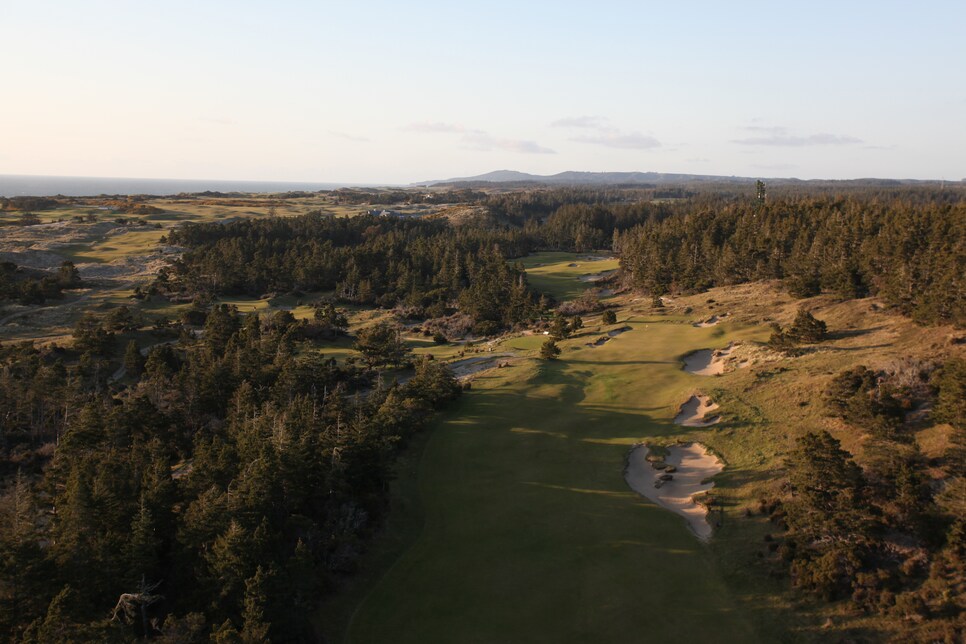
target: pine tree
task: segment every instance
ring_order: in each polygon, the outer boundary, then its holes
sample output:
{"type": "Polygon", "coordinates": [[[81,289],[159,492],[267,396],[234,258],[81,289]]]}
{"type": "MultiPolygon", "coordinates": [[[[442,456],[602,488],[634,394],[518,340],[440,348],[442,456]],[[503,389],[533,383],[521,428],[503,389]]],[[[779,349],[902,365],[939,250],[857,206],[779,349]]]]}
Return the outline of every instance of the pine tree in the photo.
{"type": "Polygon", "coordinates": [[[260,564],[256,569],[255,574],[245,582],[245,592],[242,615],[242,629],[240,633],[240,641],[244,644],[259,644],[271,642],[268,637],[270,625],[265,618],[265,608],[268,602],[267,587],[268,583],[267,576],[260,564]]]}
{"type": "Polygon", "coordinates": [[[966,359],[958,358],[951,358],[946,361],[936,379],[938,390],[936,405],[936,420],[948,423],[957,429],[966,430],[966,359]]]}
{"type": "Polygon", "coordinates": [[[24,476],[18,471],[14,481],[11,503],[7,505],[8,512],[0,514],[0,576],[6,583],[0,584],[0,629],[14,635],[22,628],[25,616],[35,615],[43,612],[46,585],[53,572],[46,561],[38,542],[37,511],[30,488],[24,476]]]}
{"type": "Polygon", "coordinates": [[[390,324],[382,322],[358,331],[355,348],[362,353],[367,363],[372,367],[383,365],[397,365],[404,362],[409,352],[409,348],[402,339],[399,331],[390,324]]]}
{"type": "Polygon", "coordinates": [[[554,360],[560,355],[561,351],[553,337],[548,337],[541,346],[540,357],[545,360],[554,360]]]}
{"type": "Polygon", "coordinates": [[[864,479],[861,470],[852,457],[831,434],[824,430],[820,432],[810,432],[798,439],[786,462],[794,500],[787,505],[789,526],[804,537],[805,542],[829,538],[854,540],[864,534],[868,528],[867,502],[864,496],[864,479]]]}
{"type": "Polygon", "coordinates": [[[161,542],[156,523],[142,495],[138,512],[135,516],[130,529],[130,538],[127,544],[128,572],[127,576],[129,583],[134,583],[143,578],[156,579],[160,576],[161,568],[160,552],[161,542]]]}
{"type": "Polygon", "coordinates": [[[144,369],[145,359],[142,355],[135,340],[131,340],[126,347],[123,360],[123,365],[127,373],[132,377],[136,379],[140,377],[144,369]]]}
{"type": "Polygon", "coordinates": [[[556,340],[561,340],[570,336],[570,327],[565,317],[558,314],[554,318],[551,324],[550,331],[550,337],[556,340]]]}
{"type": "Polygon", "coordinates": [[[827,326],[825,322],[817,319],[810,312],[803,308],[800,308],[791,326],[787,332],[789,338],[794,341],[810,343],[817,343],[827,338],[827,326]]]}

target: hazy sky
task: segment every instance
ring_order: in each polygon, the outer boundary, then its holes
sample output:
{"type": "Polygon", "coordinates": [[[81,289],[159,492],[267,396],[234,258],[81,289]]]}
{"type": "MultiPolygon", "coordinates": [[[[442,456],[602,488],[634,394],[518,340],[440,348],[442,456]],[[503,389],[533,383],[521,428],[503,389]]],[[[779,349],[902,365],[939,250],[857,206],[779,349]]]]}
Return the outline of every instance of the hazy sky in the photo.
{"type": "Polygon", "coordinates": [[[457,2],[193,1],[181,2],[0,0],[0,174],[22,174],[325,181],[402,182],[470,175],[503,168],[539,173],[569,170],[677,172],[750,176],[944,178],[966,178],[966,1],[941,2],[741,2],[457,2]]]}

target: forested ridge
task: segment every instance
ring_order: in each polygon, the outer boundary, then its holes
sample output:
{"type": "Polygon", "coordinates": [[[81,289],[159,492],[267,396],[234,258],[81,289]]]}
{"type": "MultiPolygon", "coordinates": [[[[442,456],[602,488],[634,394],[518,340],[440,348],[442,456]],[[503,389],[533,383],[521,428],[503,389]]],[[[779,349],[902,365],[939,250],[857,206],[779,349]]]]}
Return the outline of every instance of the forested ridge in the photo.
{"type": "Polygon", "coordinates": [[[567,189],[493,195],[483,201],[492,217],[476,226],[453,226],[444,221],[370,217],[336,218],[314,215],[297,218],[186,226],[172,233],[170,242],[190,249],[171,274],[181,281],[180,288],[193,292],[258,294],[274,290],[334,290],[344,300],[390,307],[400,304],[433,308],[428,317],[439,315],[449,302],[458,302],[475,318],[508,325],[525,320],[535,310],[523,304],[513,285],[523,283],[520,270],[498,265],[538,249],[575,250],[611,249],[620,257],[626,285],[657,295],[765,279],[781,279],[792,294],[802,298],[826,291],[848,298],[876,295],[923,323],[966,323],[966,201],[958,193],[914,190],[881,193],[873,190],[842,196],[789,195],[763,201],[730,195],[704,194],[678,201],[641,201],[637,192],[567,189]],[[496,293],[500,302],[513,295],[515,313],[498,314],[486,303],[473,312],[476,301],[496,293]]]}
{"type": "Polygon", "coordinates": [[[781,279],[791,294],[805,298],[825,291],[849,298],[877,295],[920,322],[966,324],[966,199],[961,191],[864,189],[844,195],[805,193],[785,188],[777,196],[758,201],[748,195],[702,193],[681,201],[633,201],[600,198],[598,202],[586,203],[587,193],[554,192],[541,197],[504,195],[490,206],[522,226],[537,247],[581,251],[610,248],[619,256],[627,285],[656,295],[700,291],[711,287],[767,279],[781,279]]]}
{"type": "Polygon", "coordinates": [[[461,310],[494,331],[528,319],[536,312],[536,297],[527,287],[524,271],[505,260],[526,255],[534,248],[532,240],[517,229],[455,228],[440,220],[399,219],[369,216],[342,218],[308,215],[303,217],[187,226],[173,232],[168,241],[189,249],[171,271],[161,275],[160,285],[167,292],[258,295],[275,291],[333,291],[341,301],[387,307],[401,305],[421,309],[425,318],[441,316],[458,303],[461,310]]]}
{"type": "Polygon", "coordinates": [[[920,322],[966,324],[966,202],[924,199],[803,198],[762,203],[739,202],[645,223],[615,237],[615,246],[632,285],[657,293],[700,290],[713,286],[765,279],[781,279],[793,296],[806,297],[825,291],[849,298],[877,295],[920,322]]]}
{"type": "Polygon", "coordinates": [[[460,389],[446,367],[431,361],[417,362],[413,379],[403,386],[384,387],[373,383],[373,372],[300,350],[304,326],[283,315],[268,322],[221,305],[209,312],[199,340],[188,334],[153,347],[144,357],[129,349],[124,360],[131,386],[112,386],[107,365],[116,343],[102,320],[89,320],[77,330],[77,349],[39,348],[27,343],[0,349],[3,475],[10,483],[0,508],[0,630],[13,642],[124,641],[147,635],[172,643],[211,638],[215,641],[313,641],[309,620],[321,596],[353,568],[367,538],[378,528],[388,506],[387,489],[394,454],[426,421],[434,409],[459,395],[460,389]]]}

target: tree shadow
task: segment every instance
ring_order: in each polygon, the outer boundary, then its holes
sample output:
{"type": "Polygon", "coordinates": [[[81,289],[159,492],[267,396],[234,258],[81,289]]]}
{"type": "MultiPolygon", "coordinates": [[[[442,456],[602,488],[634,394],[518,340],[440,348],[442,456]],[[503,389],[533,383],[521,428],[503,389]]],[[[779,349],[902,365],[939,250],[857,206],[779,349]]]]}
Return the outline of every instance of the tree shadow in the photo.
{"type": "Polygon", "coordinates": [[[830,331],[827,335],[827,339],[832,341],[856,337],[860,337],[887,328],[883,325],[882,325],[858,329],[845,329],[830,331]]]}

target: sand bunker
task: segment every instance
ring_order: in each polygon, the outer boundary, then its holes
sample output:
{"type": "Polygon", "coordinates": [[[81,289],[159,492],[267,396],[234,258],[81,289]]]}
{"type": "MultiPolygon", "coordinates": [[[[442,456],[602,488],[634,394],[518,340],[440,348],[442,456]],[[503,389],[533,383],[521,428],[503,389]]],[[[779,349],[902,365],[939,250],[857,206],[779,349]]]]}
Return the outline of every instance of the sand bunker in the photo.
{"type": "Polygon", "coordinates": [[[615,337],[633,329],[629,326],[624,326],[619,328],[607,332],[607,335],[611,338],[615,337]]]}
{"type": "Polygon", "coordinates": [[[603,281],[616,273],[616,269],[614,270],[604,271],[597,273],[582,275],[577,278],[582,282],[594,283],[603,281]]]}
{"type": "Polygon", "coordinates": [[[719,315],[713,315],[709,318],[704,321],[693,323],[693,327],[704,328],[715,326],[721,322],[724,318],[728,317],[728,313],[723,313],[719,315]]]}
{"type": "Polygon", "coordinates": [[[602,336],[598,338],[593,342],[585,344],[587,346],[592,348],[601,346],[608,342],[611,338],[607,336],[602,336]]]}
{"type": "Polygon", "coordinates": [[[707,521],[707,508],[696,501],[695,497],[706,492],[714,486],[709,479],[723,470],[724,464],[703,445],[693,443],[668,447],[669,454],[664,460],[653,463],[647,460],[648,450],[646,445],[637,445],[628,452],[624,476],[631,489],[659,505],[685,518],[694,534],[703,541],[708,541],[712,534],[712,527],[707,521]]]}
{"type": "Polygon", "coordinates": [[[734,343],[730,343],[726,348],[717,350],[704,349],[696,351],[686,355],[683,359],[684,365],[684,370],[695,375],[712,376],[724,373],[727,359],[734,349],[734,343]]]}
{"type": "Polygon", "coordinates": [[[705,427],[713,425],[721,421],[720,415],[708,416],[708,414],[718,409],[718,405],[712,401],[706,395],[700,394],[695,394],[688,399],[685,403],[681,405],[679,412],[675,417],[673,422],[676,424],[689,427],[705,427]]]}
{"type": "Polygon", "coordinates": [[[490,353],[486,355],[462,359],[452,362],[447,365],[452,371],[455,377],[459,380],[463,380],[482,371],[497,367],[508,358],[517,356],[515,353],[490,353]]]}

